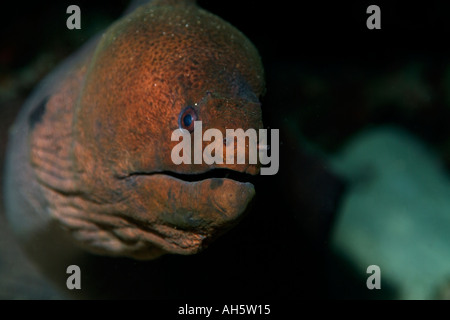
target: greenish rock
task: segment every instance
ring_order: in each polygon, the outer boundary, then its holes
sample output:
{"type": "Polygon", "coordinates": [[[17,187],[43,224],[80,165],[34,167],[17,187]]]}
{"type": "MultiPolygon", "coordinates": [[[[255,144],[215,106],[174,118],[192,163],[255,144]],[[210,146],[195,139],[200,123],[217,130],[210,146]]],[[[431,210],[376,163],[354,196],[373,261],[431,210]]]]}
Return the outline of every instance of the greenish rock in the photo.
{"type": "Polygon", "coordinates": [[[378,265],[381,270],[381,291],[386,284],[394,289],[399,299],[429,299],[438,298],[442,288],[448,285],[450,277],[450,179],[438,157],[420,141],[402,130],[391,127],[384,127],[370,130],[358,135],[333,159],[332,164],[335,171],[349,180],[350,187],[341,204],[332,237],[332,246],[336,252],[345,256],[365,275],[368,265],[378,265]]]}

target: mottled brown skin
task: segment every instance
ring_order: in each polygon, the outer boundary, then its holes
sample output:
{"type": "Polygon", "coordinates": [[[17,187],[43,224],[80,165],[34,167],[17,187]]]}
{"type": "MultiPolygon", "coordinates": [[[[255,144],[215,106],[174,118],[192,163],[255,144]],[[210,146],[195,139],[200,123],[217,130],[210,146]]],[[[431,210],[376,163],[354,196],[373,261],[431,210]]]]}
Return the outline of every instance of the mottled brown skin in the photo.
{"type": "Polygon", "coordinates": [[[218,168],[223,168],[253,174],[259,173],[259,165],[175,165],[171,159],[171,150],[179,142],[171,142],[171,133],[179,127],[178,119],[181,111],[188,106],[195,108],[204,130],[217,127],[225,134],[225,128],[262,128],[261,108],[258,99],[264,89],[263,70],[258,53],[248,39],[228,23],[198,7],[192,1],[153,1],[116,22],[77,59],[55,77],[51,86],[32,100],[11,131],[10,154],[8,161],[9,187],[8,214],[18,232],[24,234],[32,227],[20,227],[21,220],[28,219],[28,215],[43,217],[47,224],[62,226],[76,243],[91,252],[114,256],[125,256],[141,259],[151,259],[165,253],[192,254],[201,250],[211,240],[237,222],[255,193],[253,185],[225,178],[213,178],[190,182],[190,176],[218,168]],[[170,172],[185,174],[187,179],[172,177],[170,172]],[[35,212],[23,214],[24,210],[30,208],[35,212]]]}

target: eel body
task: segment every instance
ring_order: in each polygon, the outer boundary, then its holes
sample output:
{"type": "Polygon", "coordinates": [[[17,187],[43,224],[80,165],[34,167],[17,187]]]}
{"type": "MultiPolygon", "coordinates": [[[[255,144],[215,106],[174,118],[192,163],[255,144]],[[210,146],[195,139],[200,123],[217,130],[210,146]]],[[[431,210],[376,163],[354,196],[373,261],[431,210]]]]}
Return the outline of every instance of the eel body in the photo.
{"type": "Polygon", "coordinates": [[[192,1],[163,1],[153,0],[121,18],[103,33],[88,43],[45,79],[26,103],[10,131],[5,172],[5,201],[8,219],[29,252],[51,243],[67,255],[73,246],[96,254],[144,259],[152,259],[166,253],[193,254],[203,249],[214,239],[239,221],[255,193],[254,186],[245,180],[248,175],[259,173],[259,165],[241,164],[174,164],[170,152],[178,142],[170,140],[173,130],[189,125],[191,121],[182,121],[187,114],[202,122],[203,133],[209,128],[219,129],[225,137],[227,128],[258,129],[263,127],[259,98],[264,90],[263,68],[257,50],[241,32],[216,16],[201,9],[192,1]]]}

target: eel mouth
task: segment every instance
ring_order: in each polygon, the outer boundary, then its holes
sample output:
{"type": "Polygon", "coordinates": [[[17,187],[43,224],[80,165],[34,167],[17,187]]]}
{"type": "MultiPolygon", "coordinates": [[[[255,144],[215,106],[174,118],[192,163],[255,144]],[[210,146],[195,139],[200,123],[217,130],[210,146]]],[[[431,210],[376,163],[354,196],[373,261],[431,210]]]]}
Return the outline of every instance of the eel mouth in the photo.
{"type": "Polygon", "coordinates": [[[198,182],[210,179],[228,179],[233,180],[237,182],[244,183],[249,183],[253,184],[256,178],[255,174],[250,173],[226,168],[214,168],[205,172],[199,173],[179,173],[171,171],[144,172],[133,172],[122,178],[124,178],[139,176],[165,175],[186,182],[198,182]]]}

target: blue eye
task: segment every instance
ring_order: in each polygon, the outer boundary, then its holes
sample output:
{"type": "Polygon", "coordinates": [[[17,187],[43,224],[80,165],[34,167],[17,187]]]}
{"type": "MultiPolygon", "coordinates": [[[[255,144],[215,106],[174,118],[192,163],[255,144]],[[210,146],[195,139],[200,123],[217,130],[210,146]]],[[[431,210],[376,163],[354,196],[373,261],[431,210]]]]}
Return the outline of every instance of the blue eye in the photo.
{"type": "Polygon", "coordinates": [[[189,106],[187,107],[181,111],[178,122],[179,122],[179,127],[183,129],[185,129],[191,132],[194,130],[194,123],[198,118],[196,111],[191,107],[189,106]]]}
{"type": "Polygon", "coordinates": [[[192,116],[191,114],[187,114],[183,119],[183,123],[185,127],[189,127],[191,125],[192,121],[192,116]]]}

